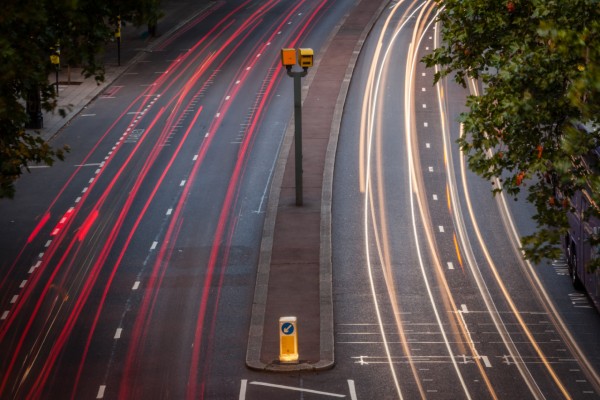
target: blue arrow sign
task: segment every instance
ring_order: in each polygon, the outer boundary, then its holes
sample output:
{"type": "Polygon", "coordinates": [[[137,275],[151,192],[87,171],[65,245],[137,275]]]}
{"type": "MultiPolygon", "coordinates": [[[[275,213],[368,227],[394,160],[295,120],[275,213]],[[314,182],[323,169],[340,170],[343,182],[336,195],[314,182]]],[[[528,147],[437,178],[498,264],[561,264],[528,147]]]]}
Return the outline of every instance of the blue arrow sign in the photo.
{"type": "Polygon", "coordinates": [[[294,330],[294,326],[292,323],[286,322],[287,323],[283,323],[281,327],[281,330],[284,335],[289,335],[293,334],[294,330]]]}

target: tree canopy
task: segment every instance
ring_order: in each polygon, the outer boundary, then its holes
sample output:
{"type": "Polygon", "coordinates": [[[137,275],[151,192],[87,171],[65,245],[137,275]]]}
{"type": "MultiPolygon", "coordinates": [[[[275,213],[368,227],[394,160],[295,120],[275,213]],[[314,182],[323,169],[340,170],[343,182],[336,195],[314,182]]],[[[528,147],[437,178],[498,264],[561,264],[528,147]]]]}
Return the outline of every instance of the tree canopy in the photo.
{"type": "MultiPolygon", "coordinates": [[[[546,257],[560,257],[560,242],[568,229],[567,212],[572,207],[568,199],[577,191],[584,189],[591,195],[593,204],[600,205],[600,177],[595,166],[586,162],[587,156],[600,146],[600,70],[598,65],[600,48],[600,6],[597,0],[510,0],[506,1],[484,0],[437,0],[443,45],[423,59],[429,67],[440,66],[434,81],[450,76],[464,86],[468,78],[478,80],[484,88],[482,95],[467,97],[468,111],[459,117],[464,125],[464,134],[459,140],[460,147],[466,155],[470,169],[487,179],[498,178],[502,186],[493,188],[494,194],[501,191],[514,196],[526,186],[528,191],[527,200],[535,206],[537,231],[521,240],[525,255],[536,262],[546,257]]],[[[590,207],[584,218],[598,217],[598,207],[590,207]]],[[[597,245],[599,237],[592,238],[597,245]]]]}
{"type": "Polygon", "coordinates": [[[61,64],[82,67],[85,76],[101,81],[104,75],[102,52],[106,44],[113,38],[118,18],[137,22],[148,21],[153,17],[148,13],[157,11],[159,0],[3,0],[0,16],[0,198],[14,196],[14,183],[31,162],[52,165],[56,159],[63,159],[68,148],[54,149],[42,139],[38,132],[24,129],[32,118],[26,107],[34,103],[34,109],[51,111],[56,108],[56,88],[49,82],[48,77],[55,67],[50,60],[56,46],[61,46],[61,64]]]}

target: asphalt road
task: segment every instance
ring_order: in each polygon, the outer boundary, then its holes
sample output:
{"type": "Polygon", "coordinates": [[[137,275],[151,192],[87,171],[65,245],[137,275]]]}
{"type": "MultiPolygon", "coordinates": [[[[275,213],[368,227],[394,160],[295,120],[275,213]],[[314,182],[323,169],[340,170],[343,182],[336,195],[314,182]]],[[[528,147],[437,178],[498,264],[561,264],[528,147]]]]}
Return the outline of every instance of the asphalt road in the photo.
{"type": "MultiPolygon", "coordinates": [[[[293,111],[292,83],[280,65],[279,52],[282,47],[311,47],[317,52],[352,4],[332,1],[289,2],[272,0],[258,3],[246,1],[217,2],[168,39],[148,53],[66,126],[54,140],[53,145],[69,144],[73,148],[66,161],[51,168],[36,168],[18,183],[16,199],[1,202],[2,282],[0,340],[0,398],[238,398],[244,380],[253,375],[244,366],[249,320],[268,187],[281,141],[293,111]]],[[[274,388],[250,384],[247,398],[260,398],[274,388]]]]}
{"type": "Polygon", "coordinates": [[[477,92],[475,85],[465,90],[448,81],[433,88],[433,72],[417,61],[437,45],[430,2],[405,2],[389,9],[373,30],[361,54],[347,100],[336,161],[333,213],[334,288],[336,317],[336,369],[344,369],[356,386],[357,398],[425,398],[438,399],[477,398],[596,398],[598,394],[598,345],[592,334],[600,329],[598,315],[580,293],[574,293],[559,259],[553,261],[554,267],[530,265],[522,261],[516,238],[533,230],[532,209],[520,202],[490,196],[491,185],[469,172],[455,142],[461,131],[457,118],[463,107],[466,96],[477,92]]]}

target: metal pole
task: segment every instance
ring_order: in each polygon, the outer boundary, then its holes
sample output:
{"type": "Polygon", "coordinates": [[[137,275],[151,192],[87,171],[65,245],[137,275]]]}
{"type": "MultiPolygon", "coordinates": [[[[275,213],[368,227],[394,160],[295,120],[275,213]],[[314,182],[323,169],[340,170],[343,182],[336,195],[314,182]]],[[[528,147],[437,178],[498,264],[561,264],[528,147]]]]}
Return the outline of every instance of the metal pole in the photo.
{"type": "Polygon", "coordinates": [[[303,71],[296,72],[292,72],[291,66],[287,66],[287,75],[294,78],[294,105],[295,127],[295,173],[296,195],[296,206],[303,206],[302,162],[302,119],[301,86],[301,78],[307,75],[308,71],[308,68],[303,68],[303,71]]]}
{"type": "Polygon", "coordinates": [[[303,204],[302,160],[302,115],[301,92],[301,74],[294,74],[294,103],[295,125],[295,172],[296,194],[296,206],[302,206],[303,204]]]}

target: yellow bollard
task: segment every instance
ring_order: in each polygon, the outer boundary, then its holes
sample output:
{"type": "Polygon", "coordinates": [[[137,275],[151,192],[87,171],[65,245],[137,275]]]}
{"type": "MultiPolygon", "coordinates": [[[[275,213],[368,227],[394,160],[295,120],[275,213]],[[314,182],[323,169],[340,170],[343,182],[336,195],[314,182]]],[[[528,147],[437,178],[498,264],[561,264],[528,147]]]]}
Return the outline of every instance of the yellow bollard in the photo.
{"type": "Polygon", "coordinates": [[[297,318],[292,316],[280,317],[279,322],[280,350],[279,361],[285,363],[297,363],[299,359],[298,348],[297,318]]]}

